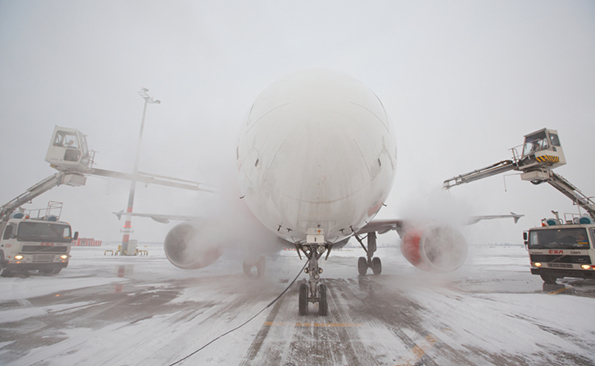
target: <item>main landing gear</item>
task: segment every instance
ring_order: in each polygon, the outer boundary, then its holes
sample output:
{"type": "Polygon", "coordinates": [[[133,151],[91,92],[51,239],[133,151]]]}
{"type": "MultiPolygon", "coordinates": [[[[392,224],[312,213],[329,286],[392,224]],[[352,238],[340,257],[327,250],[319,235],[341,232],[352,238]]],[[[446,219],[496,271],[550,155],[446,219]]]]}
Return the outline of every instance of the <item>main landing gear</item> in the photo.
{"type": "Polygon", "coordinates": [[[245,274],[249,276],[252,275],[252,268],[256,267],[256,271],[257,277],[261,277],[265,275],[264,274],[266,266],[266,262],[265,257],[261,256],[256,258],[245,259],[243,262],[243,270],[245,274]]]}
{"type": "Polygon", "coordinates": [[[326,250],[327,254],[326,259],[330,253],[331,247],[325,244],[303,244],[296,246],[301,259],[300,250],[306,257],[308,262],[304,272],[309,274],[309,280],[305,280],[299,287],[299,315],[308,315],[308,306],[310,302],[317,303],[319,308],[318,315],[325,316],[328,314],[327,289],[326,285],[320,282],[320,275],[324,271],[319,266],[318,261],[326,250]]]}
{"type": "Polygon", "coordinates": [[[358,271],[360,275],[365,276],[367,273],[368,268],[371,268],[374,274],[377,275],[381,274],[382,270],[382,266],[381,259],[377,257],[372,257],[377,249],[376,240],[376,232],[370,232],[367,236],[367,249],[362,240],[357,234],[355,237],[365,251],[368,257],[359,257],[358,262],[358,271]]]}

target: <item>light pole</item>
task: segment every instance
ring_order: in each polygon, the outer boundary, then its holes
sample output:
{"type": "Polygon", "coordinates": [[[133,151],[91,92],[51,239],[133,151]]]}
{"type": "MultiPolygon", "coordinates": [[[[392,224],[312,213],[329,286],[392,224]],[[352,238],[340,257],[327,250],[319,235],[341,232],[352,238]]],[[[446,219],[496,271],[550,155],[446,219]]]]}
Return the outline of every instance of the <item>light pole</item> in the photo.
{"type": "MultiPolygon", "coordinates": [[[[148,89],[143,87],[138,93],[145,100],[140,131],[136,154],[133,172],[133,178],[131,181],[131,185],[127,209],[127,213],[132,213],[134,200],[136,181],[138,174],[138,168],[140,151],[144,126],[147,104],[160,104],[160,100],[155,100],[147,94],[148,89]]],[[[129,255],[133,254],[128,252],[128,247],[130,235],[132,231],[131,224],[132,215],[128,215],[123,230],[122,249],[122,253],[129,255]]]]}

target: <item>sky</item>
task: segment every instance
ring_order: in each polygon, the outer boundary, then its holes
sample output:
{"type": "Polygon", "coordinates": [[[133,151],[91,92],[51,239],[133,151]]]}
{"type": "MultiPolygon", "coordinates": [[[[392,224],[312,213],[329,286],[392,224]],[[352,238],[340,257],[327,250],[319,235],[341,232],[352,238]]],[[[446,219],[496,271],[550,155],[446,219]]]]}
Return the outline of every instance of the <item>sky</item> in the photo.
{"type": "MultiPolygon", "coordinates": [[[[379,218],[406,218],[419,211],[432,215],[453,212],[472,215],[519,213],[526,215],[515,225],[512,220],[486,221],[461,229],[471,244],[522,243],[522,232],[540,223],[540,219],[553,216],[550,211],[579,212],[570,200],[545,183],[536,187],[514,175],[500,175],[444,191],[440,188],[444,180],[512,157],[511,148],[522,144],[524,135],[545,127],[558,130],[568,165],[555,169],[588,196],[595,196],[595,172],[592,162],[595,152],[595,5],[593,1],[298,1],[183,1],[169,2],[147,1],[0,1],[0,126],[2,139],[0,204],[6,203],[55,171],[44,160],[55,125],[76,128],[86,135],[90,148],[96,151],[94,168],[132,172],[144,102],[137,92],[144,86],[161,104],[148,105],[138,170],[195,181],[218,187],[233,180],[234,148],[241,122],[260,91],[284,75],[306,68],[324,67],[351,75],[371,88],[381,99],[395,127],[399,161],[393,190],[379,218]]],[[[85,187],[59,186],[24,207],[44,208],[49,200],[63,202],[62,218],[83,236],[105,241],[121,240],[122,223],[112,212],[126,209],[130,182],[89,176],[85,187]]],[[[207,216],[217,201],[212,194],[138,184],[134,207],[135,212],[207,216]]],[[[132,239],[160,242],[175,223],[161,224],[145,218],[134,218],[132,239]]]]}

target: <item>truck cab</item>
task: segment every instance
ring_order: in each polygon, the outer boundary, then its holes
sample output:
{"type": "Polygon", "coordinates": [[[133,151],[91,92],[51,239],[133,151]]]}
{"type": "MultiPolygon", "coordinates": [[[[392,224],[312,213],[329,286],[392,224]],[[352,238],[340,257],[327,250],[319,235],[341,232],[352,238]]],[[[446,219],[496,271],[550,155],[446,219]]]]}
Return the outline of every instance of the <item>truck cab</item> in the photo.
{"type": "Polygon", "coordinates": [[[590,217],[584,216],[566,221],[555,219],[543,220],[543,226],[534,228],[524,233],[525,244],[529,253],[531,265],[531,274],[540,275],[544,282],[550,284],[555,283],[556,279],[565,277],[586,278],[595,278],[595,223],[590,217]]]}
{"type": "Polygon", "coordinates": [[[19,212],[12,214],[9,220],[3,222],[1,226],[0,249],[0,275],[5,277],[14,272],[36,270],[44,274],[56,274],[69,265],[71,242],[77,239],[78,232],[73,235],[71,227],[67,222],[58,221],[56,216],[49,216],[33,219],[25,213],[19,212]]]}

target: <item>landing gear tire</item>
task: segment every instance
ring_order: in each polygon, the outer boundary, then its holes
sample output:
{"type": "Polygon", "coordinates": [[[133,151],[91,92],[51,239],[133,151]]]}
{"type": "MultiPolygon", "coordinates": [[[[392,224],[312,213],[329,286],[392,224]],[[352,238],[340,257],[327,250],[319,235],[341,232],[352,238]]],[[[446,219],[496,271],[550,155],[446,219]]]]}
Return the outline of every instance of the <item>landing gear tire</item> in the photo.
{"type": "Polygon", "coordinates": [[[355,237],[358,241],[366,253],[367,257],[360,257],[358,260],[358,271],[360,276],[365,276],[367,272],[368,268],[371,268],[374,275],[380,275],[382,271],[382,266],[380,258],[374,256],[374,254],[377,250],[377,245],[376,240],[377,236],[376,232],[369,232],[367,235],[367,244],[364,244],[363,239],[356,234],[355,237]]]}
{"type": "Polygon", "coordinates": [[[556,284],[556,279],[558,278],[552,275],[546,274],[541,274],[540,276],[544,282],[544,283],[549,284],[556,284]]]}
{"type": "Polygon", "coordinates": [[[319,294],[320,298],[319,303],[319,316],[327,316],[328,312],[327,291],[327,287],[325,284],[321,284],[319,288],[319,294]]]}
{"type": "Polygon", "coordinates": [[[257,277],[261,277],[265,275],[264,274],[266,266],[266,260],[264,256],[259,256],[258,258],[254,258],[246,259],[243,262],[243,270],[244,274],[248,276],[252,276],[252,268],[256,266],[257,277]]]}
{"type": "Polygon", "coordinates": [[[365,276],[367,273],[368,268],[367,259],[364,257],[359,257],[358,262],[358,271],[361,276],[365,276]]]}
{"type": "Polygon", "coordinates": [[[301,284],[299,290],[299,315],[304,316],[308,314],[308,286],[305,284],[301,284]]]}
{"type": "Polygon", "coordinates": [[[243,263],[243,270],[244,274],[248,276],[251,275],[251,270],[252,266],[250,266],[245,260],[243,263]]]}
{"type": "Polygon", "coordinates": [[[380,275],[382,271],[382,266],[381,259],[377,257],[374,257],[372,261],[372,268],[374,275],[380,275]]]}
{"type": "Polygon", "coordinates": [[[257,276],[259,277],[263,277],[265,272],[266,265],[266,261],[264,257],[262,256],[258,258],[258,261],[256,265],[257,272],[257,276]]]}

